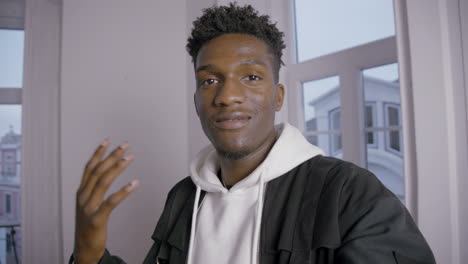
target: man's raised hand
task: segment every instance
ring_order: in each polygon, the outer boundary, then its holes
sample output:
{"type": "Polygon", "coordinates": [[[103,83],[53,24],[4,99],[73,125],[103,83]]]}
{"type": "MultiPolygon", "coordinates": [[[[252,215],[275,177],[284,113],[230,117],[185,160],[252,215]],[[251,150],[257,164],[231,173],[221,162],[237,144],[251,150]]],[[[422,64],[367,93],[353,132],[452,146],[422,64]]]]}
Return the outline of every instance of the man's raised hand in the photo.
{"type": "Polygon", "coordinates": [[[107,138],[97,149],[86,165],[81,182],[76,194],[76,212],[75,235],[74,257],[77,264],[86,263],[98,263],[104,254],[106,246],[107,232],[107,228],[109,216],[113,209],[123,201],[139,184],[139,180],[134,180],[106,198],[104,198],[106,192],[114,180],[127,168],[134,158],[134,153],[125,154],[130,146],[127,141],[118,147],[104,159],[103,158],[111,142],[107,138]]]}

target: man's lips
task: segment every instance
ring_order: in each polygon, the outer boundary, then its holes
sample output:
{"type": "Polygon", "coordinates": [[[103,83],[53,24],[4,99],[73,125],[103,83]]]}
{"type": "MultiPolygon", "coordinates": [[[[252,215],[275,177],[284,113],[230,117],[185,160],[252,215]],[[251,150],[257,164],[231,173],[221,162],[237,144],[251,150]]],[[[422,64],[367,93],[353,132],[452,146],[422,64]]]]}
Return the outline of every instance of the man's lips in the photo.
{"type": "Polygon", "coordinates": [[[240,112],[234,112],[232,113],[225,113],[216,115],[213,119],[214,121],[213,123],[215,127],[220,129],[227,130],[233,130],[241,128],[247,125],[247,124],[251,118],[250,116],[244,113],[240,112]]]}

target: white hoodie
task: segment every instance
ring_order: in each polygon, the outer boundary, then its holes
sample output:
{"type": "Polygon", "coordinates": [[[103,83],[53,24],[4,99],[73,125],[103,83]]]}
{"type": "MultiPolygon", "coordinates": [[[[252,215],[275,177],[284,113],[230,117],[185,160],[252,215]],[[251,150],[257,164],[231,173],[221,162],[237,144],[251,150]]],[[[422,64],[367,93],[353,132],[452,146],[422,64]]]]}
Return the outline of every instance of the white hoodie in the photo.
{"type": "Polygon", "coordinates": [[[191,177],[197,188],[192,218],[192,224],[188,260],[188,264],[244,264],[248,263],[257,264],[258,260],[259,239],[264,193],[264,184],[286,173],[305,161],[317,155],[323,155],[323,151],[308,142],[298,129],[288,124],[283,124],[276,127],[279,137],[266,158],[251,174],[227,190],[220,181],[217,175],[219,168],[219,163],[216,151],[212,146],[208,146],[198,153],[191,165],[191,177]],[[207,192],[200,206],[198,207],[201,189],[207,192]]]}

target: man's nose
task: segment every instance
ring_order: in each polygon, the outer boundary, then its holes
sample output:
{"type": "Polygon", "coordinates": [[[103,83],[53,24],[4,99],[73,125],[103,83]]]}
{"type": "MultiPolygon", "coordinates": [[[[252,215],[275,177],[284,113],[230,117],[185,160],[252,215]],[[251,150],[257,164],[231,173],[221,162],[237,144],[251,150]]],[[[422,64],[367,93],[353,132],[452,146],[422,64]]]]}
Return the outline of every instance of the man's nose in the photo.
{"type": "Polygon", "coordinates": [[[227,78],[220,86],[219,84],[214,102],[215,106],[229,106],[233,104],[240,104],[244,102],[245,98],[244,89],[239,81],[233,79],[227,78]]]}

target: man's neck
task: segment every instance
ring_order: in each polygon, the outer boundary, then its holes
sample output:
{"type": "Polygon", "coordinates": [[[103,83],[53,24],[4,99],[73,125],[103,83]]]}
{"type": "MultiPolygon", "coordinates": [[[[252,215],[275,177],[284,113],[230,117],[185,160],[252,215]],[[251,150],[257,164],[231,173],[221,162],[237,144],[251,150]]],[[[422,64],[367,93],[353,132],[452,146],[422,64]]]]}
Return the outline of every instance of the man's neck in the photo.
{"type": "Polygon", "coordinates": [[[246,156],[240,159],[236,160],[231,159],[223,157],[220,157],[220,162],[221,176],[223,183],[227,186],[231,186],[242,180],[248,176],[252,172],[264,161],[276,141],[276,133],[274,129],[273,130],[269,137],[265,141],[262,145],[253,152],[246,156]]]}

